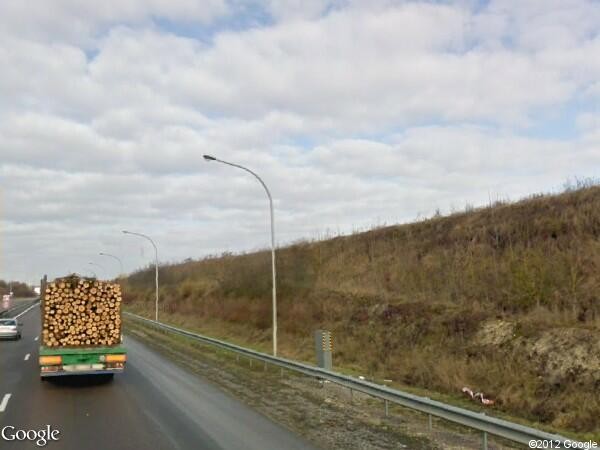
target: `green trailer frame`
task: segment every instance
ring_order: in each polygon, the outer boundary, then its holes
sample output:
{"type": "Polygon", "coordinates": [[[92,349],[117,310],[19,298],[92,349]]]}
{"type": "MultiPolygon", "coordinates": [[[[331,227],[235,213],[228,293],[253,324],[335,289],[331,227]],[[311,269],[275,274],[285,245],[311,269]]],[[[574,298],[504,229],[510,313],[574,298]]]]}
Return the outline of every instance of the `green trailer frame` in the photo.
{"type": "Polygon", "coordinates": [[[127,354],[126,350],[122,345],[110,347],[86,347],[76,348],[62,347],[52,348],[41,346],[39,350],[40,362],[40,374],[41,378],[61,376],[86,375],[103,375],[119,373],[123,372],[125,367],[127,354]],[[60,363],[43,363],[43,357],[60,357],[60,363]]]}

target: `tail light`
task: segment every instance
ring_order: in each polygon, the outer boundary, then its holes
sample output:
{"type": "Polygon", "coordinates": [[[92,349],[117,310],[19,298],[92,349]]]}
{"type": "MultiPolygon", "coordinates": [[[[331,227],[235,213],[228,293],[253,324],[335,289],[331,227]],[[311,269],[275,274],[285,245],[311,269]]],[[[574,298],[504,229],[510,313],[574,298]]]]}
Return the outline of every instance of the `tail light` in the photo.
{"type": "Polygon", "coordinates": [[[105,356],[105,360],[107,363],[116,362],[126,362],[127,358],[126,354],[110,354],[105,356]]]}
{"type": "Polygon", "coordinates": [[[40,365],[44,366],[49,365],[58,365],[62,364],[62,356],[41,356],[40,355],[39,360],[40,365]]]}

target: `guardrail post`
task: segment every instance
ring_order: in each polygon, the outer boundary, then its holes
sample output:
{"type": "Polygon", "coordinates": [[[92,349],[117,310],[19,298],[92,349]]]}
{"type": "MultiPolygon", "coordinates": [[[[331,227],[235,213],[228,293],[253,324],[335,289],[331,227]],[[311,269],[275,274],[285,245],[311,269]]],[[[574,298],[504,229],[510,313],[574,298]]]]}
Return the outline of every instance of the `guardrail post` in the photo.
{"type": "Polygon", "coordinates": [[[267,371],[267,363],[265,360],[264,365],[264,371],[267,371]]]}
{"type": "Polygon", "coordinates": [[[388,417],[389,415],[389,403],[387,399],[385,401],[385,417],[388,417]]]}
{"type": "Polygon", "coordinates": [[[249,360],[250,364],[250,368],[254,367],[253,366],[253,360],[251,357],[249,360]]]}
{"type": "Polygon", "coordinates": [[[325,369],[331,371],[332,369],[332,341],[331,332],[322,330],[316,330],[314,334],[317,366],[325,369]]]}
{"type": "Polygon", "coordinates": [[[429,431],[432,431],[433,427],[433,422],[432,415],[430,414],[428,414],[428,427],[429,431]]]}
{"type": "Polygon", "coordinates": [[[354,392],[352,388],[350,388],[350,402],[353,403],[353,392],[354,392]]]}
{"type": "Polygon", "coordinates": [[[484,450],[488,450],[488,437],[487,432],[484,431],[483,433],[482,440],[482,449],[484,450]]]}

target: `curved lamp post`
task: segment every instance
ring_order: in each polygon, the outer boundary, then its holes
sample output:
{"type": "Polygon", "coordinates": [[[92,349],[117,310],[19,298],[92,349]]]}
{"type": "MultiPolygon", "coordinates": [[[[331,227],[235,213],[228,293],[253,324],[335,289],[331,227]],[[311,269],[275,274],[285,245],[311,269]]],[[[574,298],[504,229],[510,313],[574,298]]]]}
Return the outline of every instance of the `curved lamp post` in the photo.
{"type": "Polygon", "coordinates": [[[87,263],[92,266],[93,266],[100,268],[106,275],[106,272],[104,268],[104,267],[99,264],[92,262],[87,263]]]}
{"type": "Polygon", "coordinates": [[[157,247],[153,240],[148,236],[141,233],[131,232],[123,229],[122,233],[125,234],[138,236],[150,241],[155,251],[155,321],[158,322],[158,305],[159,293],[158,272],[158,252],[157,247]]]}
{"type": "Polygon", "coordinates": [[[124,273],[122,260],[118,257],[114,255],[102,252],[100,252],[99,255],[109,257],[114,259],[117,260],[120,266],[120,274],[123,275],[123,273],[124,273]]]}
{"type": "Polygon", "coordinates": [[[276,279],[275,239],[274,210],[272,196],[267,186],[261,178],[253,171],[243,166],[222,160],[210,155],[203,155],[203,158],[208,162],[214,161],[244,170],[254,176],[260,183],[263,187],[268,197],[270,210],[271,232],[271,243],[272,265],[272,297],[273,345],[273,355],[277,356],[277,302],[276,279]]]}

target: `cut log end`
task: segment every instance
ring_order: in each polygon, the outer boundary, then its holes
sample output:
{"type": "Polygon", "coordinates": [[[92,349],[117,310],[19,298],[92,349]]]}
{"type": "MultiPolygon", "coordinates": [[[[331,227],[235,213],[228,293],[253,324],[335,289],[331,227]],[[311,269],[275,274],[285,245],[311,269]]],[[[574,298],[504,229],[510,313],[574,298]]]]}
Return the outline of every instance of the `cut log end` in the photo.
{"type": "Polygon", "coordinates": [[[122,299],[119,285],[96,280],[91,281],[71,276],[47,284],[44,294],[43,326],[42,343],[50,347],[63,346],[84,346],[115,345],[119,343],[121,332],[121,312],[120,307],[122,299]]]}

